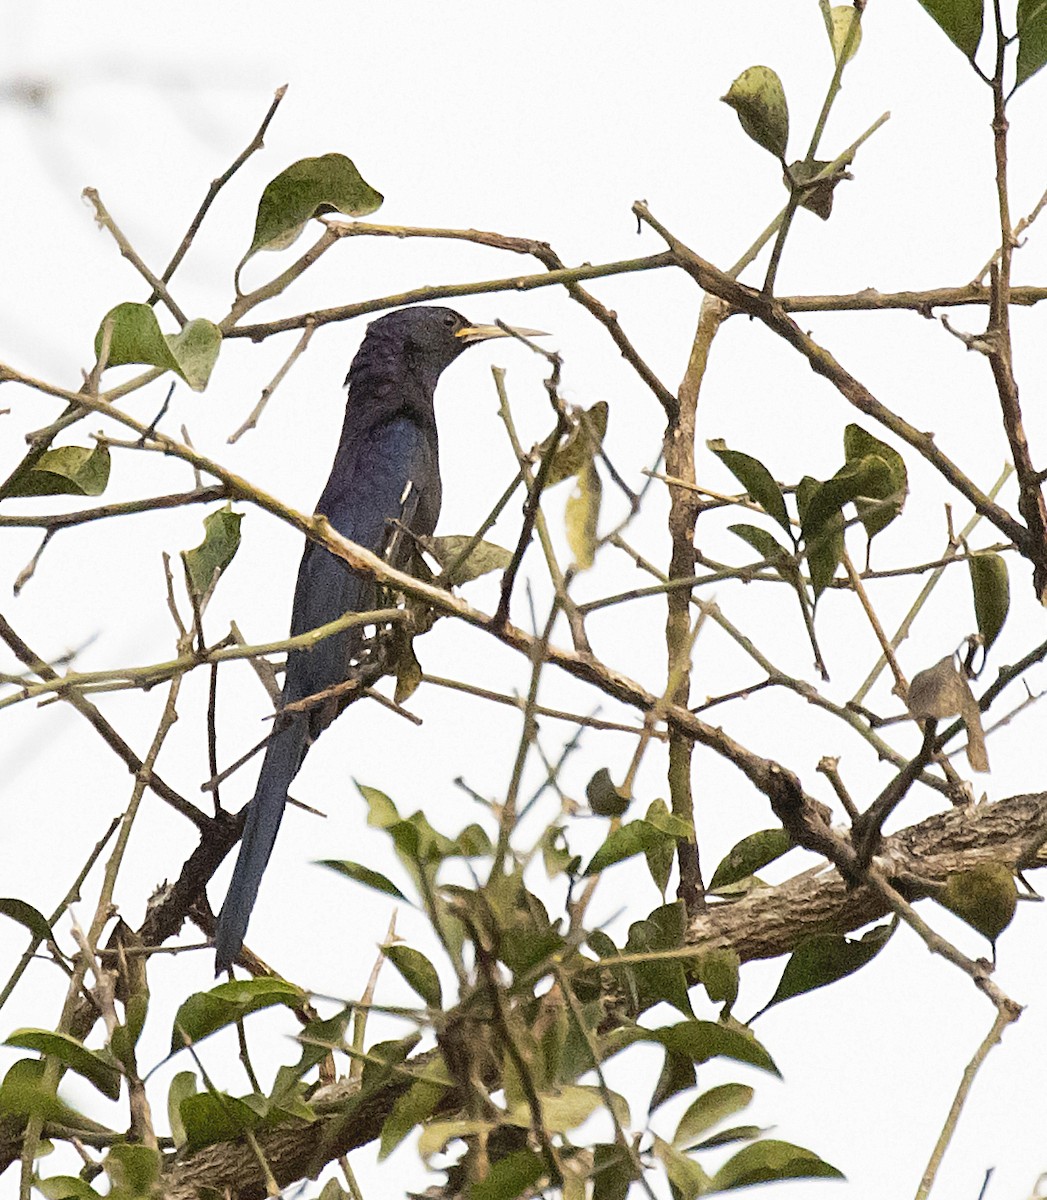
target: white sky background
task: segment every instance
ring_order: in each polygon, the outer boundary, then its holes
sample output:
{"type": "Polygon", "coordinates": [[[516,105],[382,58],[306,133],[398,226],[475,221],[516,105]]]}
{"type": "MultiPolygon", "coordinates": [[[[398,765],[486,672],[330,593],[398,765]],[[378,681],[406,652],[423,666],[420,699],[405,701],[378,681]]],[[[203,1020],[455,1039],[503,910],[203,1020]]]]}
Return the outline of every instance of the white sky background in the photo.
{"type": "MultiPolygon", "coordinates": [[[[0,360],[66,387],[77,387],[102,315],[147,291],[78,196],[93,185],[147,264],[162,269],[208,186],[250,139],[279,83],[291,86],[259,152],[222,193],[172,287],[189,316],[224,316],[263,185],[296,158],[340,150],[387,199],[376,222],[490,229],[549,240],[567,264],[631,257],[663,248],[628,212],[637,197],[700,254],[727,267],[784,203],[778,170],[717,99],[745,66],[766,62],[781,74],[791,106],[791,157],[802,156],[833,66],[816,0],[767,0],[741,5],[343,4],[291,21],[286,5],[97,6],[0,4],[0,360]],[[20,80],[44,85],[40,106],[17,101],[20,80]]],[[[965,283],[994,249],[989,95],[914,0],[873,0],[820,155],[831,159],[887,109],[893,117],[861,150],[829,224],[800,213],[778,279],[782,294],[965,283]]],[[[701,1070],[701,1087],[736,1078],[758,1089],[750,1119],[822,1154],[851,1180],[817,1185],[818,1196],[889,1197],[913,1192],[966,1064],[993,1014],[970,983],[902,930],[875,964],[843,984],[773,1009],[756,1027],[785,1076],[783,1084],[729,1064],[701,1070]]],[[[419,730],[376,706],[356,705],[312,751],[294,793],[330,814],[325,824],[290,810],[251,925],[249,944],[289,978],[335,996],[359,995],[389,920],[387,903],[309,864],[318,857],[350,857],[395,873],[350,780],[370,783],[450,832],[481,815],[452,782],[457,774],[486,796],[505,794],[520,716],[425,689],[409,704],[426,722],[419,730]]],[[[83,670],[162,660],[172,653],[160,555],[198,544],[204,508],[91,524],[58,536],[20,598],[0,606],[19,633],[45,658],[84,644],[83,670]]],[[[321,328],[251,435],[225,445],[299,335],[227,344],[204,395],[178,388],[165,427],[292,504],[310,510],[328,472],[343,412],[342,379],[364,331],[364,320],[321,328]]],[[[51,911],[132,787],[125,770],[71,708],[18,706],[0,719],[0,890],[51,911]]],[[[884,402],[928,430],[983,489],[997,477],[1006,450],[986,366],[936,325],[905,314],[811,316],[803,321],[884,402]]],[[[976,1197],[988,1167],[996,1167],[989,1197],[1026,1196],[1046,1164],[1040,1079],[1047,1049],[1041,910],[1025,904],[1000,945],[999,983],[1029,1009],[988,1061],[939,1180],[941,1196],[976,1197]]],[[[763,458],[779,479],[830,475],[842,462],[842,429],[856,415],[788,349],[738,317],[717,337],[698,432],[763,458]]],[[[529,445],[551,425],[540,365],[522,346],[473,348],[446,374],[438,395],[445,497],[441,533],[471,532],[514,473],[488,366],[504,364],[522,438],[529,445]]],[[[611,405],[607,451],[633,483],[657,455],[663,418],[654,400],[595,323],[563,293],[548,289],[457,302],[468,317],[543,327],[565,358],[564,397],[611,405]]],[[[539,271],[530,261],[461,243],[356,239],[340,244],[283,297],[249,316],[254,321],[431,284],[539,271]]],[[[832,753],[858,802],[869,803],[887,777],[865,745],[796,700],[763,693],[711,717],[756,751],[786,761],[814,794],[831,799],[814,765],[832,753]]],[[[233,617],[253,642],[283,637],[300,550],[298,534],[247,508],[242,549],[207,615],[215,639],[233,617]]],[[[664,272],[593,283],[661,379],[674,388],[684,367],[700,296],[685,277],[664,272]]],[[[743,834],[774,823],[765,803],[731,766],[698,751],[695,783],[706,874],[743,834]]],[[[117,897],[132,926],[153,886],[176,875],[194,843],[185,822],[148,794],[117,897]]],[[[755,585],[716,593],[724,609],[782,668],[814,678],[794,600],[755,585]]],[[[664,688],[661,599],[591,623],[596,653],[656,691],[664,688]]],[[[487,639],[462,635],[445,620],[419,648],[427,671],[525,690],[527,664],[487,639]]],[[[941,485],[908,450],[912,507],[874,546],[875,565],[937,557],[945,541],[941,485]]],[[[1023,87],[1011,108],[1012,211],[1027,213],[1047,183],[1042,136],[1047,75],[1023,87]]],[[[818,616],[835,699],[849,698],[875,658],[874,639],[848,598],[830,595],[818,616]]],[[[1044,786],[1038,707],[989,740],[994,773],[977,781],[992,799],[1044,786]]],[[[974,625],[965,576],[939,588],[901,657],[909,676],[951,650],[974,625]]],[[[206,776],[205,674],[187,680],[182,718],[161,754],[160,773],[188,797],[206,776]]],[[[220,699],[219,760],[227,763],[259,738],[267,702],[247,666],[228,669],[220,699]]],[[[155,963],[152,1062],[162,1057],[174,1003],[211,983],[210,952],[155,963]]],[[[1047,436],[1036,310],[1015,313],[1016,365],[1035,462],[1047,436]]],[[[718,632],[699,641],[695,698],[758,682],[759,672],[718,632]]],[[[33,968],[0,1016],[0,1033],[54,1022],[63,988],[51,969],[33,968]]],[[[184,465],[117,453],[107,500],[188,488],[184,465]]],[[[0,473],[18,460],[23,434],[58,415],[39,394],[0,388],[0,473]]],[[[1014,608],[984,680],[1044,637],[1023,569],[1013,579],[1014,608]]],[[[163,688],[98,701],[120,732],[143,754],[163,703],[163,688]]],[[[659,900],[644,873],[619,867],[598,892],[600,918],[644,916],[659,900]]],[[[575,796],[599,765],[623,775],[633,743],[589,733],[563,775],[575,796]]],[[[382,1169],[369,1148],[353,1157],[367,1196],[426,1185],[413,1149],[382,1169]]],[[[584,597],[644,583],[623,557],[609,558],[577,586],[584,597]]],[[[5,530],[0,542],[0,588],[6,589],[37,546],[37,532],[5,530]]],[[[784,960],[745,970],[738,1015],[755,1012],[772,992],[784,960]]],[[[200,1048],[220,1087],[244,1088],[231,1039],[200,1048]]],[[[636,539],[662,564],[665,496],[656,488],[636,539]]],[[[597,699],[548,671],[541,699],[589,712],[597,699]]],[[[885,624],[893,629],[919,587],[911,582],[875,590],[885,624]]],[[[699,526],[711,553],[743,562],[745,551],[714,516],[699,526]]],[[[1015,263],[1018,282],[1043,282],[1045,257],[1037,228],[1015,263]]],[[[256,287],[309,243],[253,259],[243,281],[256,287]]],[[[665,787],[662,756],[652,749],[636,789],[642,807],[665,787]]],[[[975,957],[985,942],[936,909],[925,914],[975,957]]],[[[0,977],[22,952],[23,931],[0,922],[0,977]]],[[[703,449],[698,465],[708,487],[734,490],[729,475],[703,449]]],[[[166,379],[127,402],[141,420],[157,411],[166,379]]],[[[904,825],[941,807],[926,790],[905,801],[904,825]]],[[[231,807],[250,797],[254,764],[222,789],[231,807]]],[[[571,834],[580,849],[594,849],[605,826],[593,821],[571,834]]],[[[543,746],[554,756],[571,729],[543,721],[543,746]]],[[[420,947],[420,922],[401,911],[398,929],[420,947]]],[[[487,581],[465,594],[490,609],[497,593],[487,581]]],[[[670,1133],[684,1103],[673,1103],[653,1123],[670,1133]]],[[[812,1194],[815,1184],[775,1185],[782,1198],[812,1194]]],[[[257,1039],[292,1026],[261,1015],[257,1039]]],[[[881,711],[897,711],[884,683],[872,698],[881,711]]],[[[957,312],[956,327],[978,329],[982,313],[957,312]]],[[[516,505],[494,536],[512,542],[516,505]]],[[[633,1123],[642,1124],[646,1094],[633,1092],[633,1123]]],[[[99,423],[86,421],[68,439],[82,444],[99,423]]],[[[40,511],[43,502],[16,501],[5,512],[40,511]]],[[[384,999],[411,1002],[388,978],[384,999]]],[[[548,498],[557,525],[564,487],[548,498]]],[[[88,922],[94,875],[78,915],[88,922]]],[[[513,619],[529,623],[521,590],[513,619]]],[[[610,487],[606,523],[621,509],[610,487]]],[[[219,906],[229,867],[210,893],[219,906]]],[[[66,1094],[94,1106],[73,1080],[66,1094]]]]}

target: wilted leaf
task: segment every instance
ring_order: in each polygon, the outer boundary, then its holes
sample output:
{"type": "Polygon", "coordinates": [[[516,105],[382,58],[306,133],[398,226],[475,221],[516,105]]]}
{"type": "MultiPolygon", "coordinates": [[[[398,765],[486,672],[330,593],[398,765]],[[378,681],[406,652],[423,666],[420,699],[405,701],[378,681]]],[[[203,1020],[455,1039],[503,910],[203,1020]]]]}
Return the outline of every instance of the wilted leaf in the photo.
{"type": "Polygon", "coordinates": [[[442,991],[439,977],[432,963],[420,952],[410,947],[398,944],[383,947],[383,954],[394,966],[408,984],[423,1000],[430,1008],[439,1009],[442,1002],[442,991]]]}
{"type": "Polygon", "coordinates": [[[959,671],[950,654],[931,667],[917,673],[909,685],[907,705],[912,716],[918,719],[938,719],[959,716],[963,719],[968,738],[967,755],[971,768],[982,773],[989,770],[987,752],[979,705],[972,692],[966,676],[959,671]]]}
{"type": "Polygon", "coordinates": [[[352,161],[342,154],[331,153],[318,157],[304,158],[291,165],[267,184],[260,198],[252,242],[237,271],[259,250],[283,250],[295,241],[311,218],[324,213],[337,212],[354,217],[364,216],[378,210],[384,197],[364,181],[352,161]]]}
{"type": "Polygon", "coordinates": [[[625,813],[631,801],[629,796],[622,792],[614,783],[607,768],[604,767],[595,772],[586,787],[586,796],[591,809],[596,815],[604,817],[618,817],[625,813]]]}
{"type": "Polygon", "coordinates": [[[920,0],[921,5],[955,45],[969,58],[973,58],[977,50],[981,38],[983,25],[983,0],[920,0]]]}
{"type": "Polygon", "coordinates": [[[965,871],[950,875],[941,891],[934,895],[934,899],[982,934],[995,946],[996,939],[1011,922],[1016,910],[1017,890],[1011,869],[1002,863],[986,862],[965,871]]]}
{"type": "Polygon", "coordinates": [[[119,1097],[121,1088],[121,1074],[108,1054],[88,1049],[83,1043],[67,1034],[41,1029],[18,1029],[5,1040],[5,1045],[32,1050],[57,1060],[70,1070],[88,1080],[107,1098],[114,1100],[119,1097]]]}
{"type": "Polygon", "coordinates": [[[31,468],[15,478],[7,494],[12,497],[28,497],[50,495],[96,496],[102,494],[107,486],[110,470],[110,454],[107,446],[100,444],[92,449],[74,446],[65,446],[46,451],[31,468]]]}
{"type": "Polygon", "coordinates": [[[830,10],[831,29],[830,38],[835,59],[838,63],[846,48],[846,61],[850,61],[857,51],[861,41],[860,12],[852,5],[838,5],[830,10]]]}
{"type": "Polygon", "coordinates": [[[1007,617],[1010,602],[1008,568],[1002,555],[990,552],[980,552],[972,555],[967,559],[972,586],[977,627],[982,637],[986,653],[995,641],[1007,617]]]}
{"type": "Polygon", "coordinates": [[[240,526],[243,514],[233,512],[230,503],[209,515],[203,521],[205,533],[204,540],[198,547],[184,552],[183,556],[192,588],[198,598],[202,597],[210,587],[217,571],[219,577],[229,565],[236,553],[240,543],[240,526]]]}
{"type": "Polygon", "coordinates": [[[783,495],[779,486],[763,463],[751,456],[739,451],[729,449],[723,439],[715,439],[707,442],[708,448],[715,454],[742,485],[749,496],[791,536],[791,526],[783,495]]]}
{"type": "Polygon", "coordinates": [[[792,847],[793,843],[782,827],[764,830],[748,835],[737,843],[715,869],[709,888],[714,891],[753,874],[783,855],[792,847]]]}
{"type": "Polygon", "coordinates": [[[785,157],[789,128],[788,108],[783,86],[779,77],[772,69],[765,66],[753,66],[744,71],[732,84],[727,94],[720,99],[736,110],[744,131],[761,146],[780,159],[785,157]]]}
{"type": "MultiPolygon", "coordinates": [[[[545,479],[546,489],[568,478],[575,476],[589,464],[602,446],[608,424],[609,406],[605,401],[599,401],[589,409],[575,415],[575,421],[563,443],[556,449],[545,479]]],[[[549,438],[537,447],[538,458],[542,461],[549,448],[549,438]]]]}
{"type": "Polygon", "coordinates": [[[403,631],[403,626],[394,631],[394,660],[390,667],[396,679],[394,694],[394,702],[399,705],[404,704],[415,692],[422,682],[423,672],[414,650],[414,638],[403,631]]]}
{"type": "Polygon", "coordinates": [[[512,552],[496,544],[481,539],[472,549],[464,560],[459,561],[463,552],[474,541],[469,535],[452,535],[441,537],[419,538],[419,542],[423,549],[434,557],[444,572],[448,572],[445,582],[452,586],[469,582],[489,572],[506,570],[512,561],[512,552]]]}
{"type": "Polygon", "coordinates": [[[566,503],[565,514],[567,538],[576,565],[581,571],[592,566],[596,549],[598,524],[602,495],[602,483],[594,463],[591,461],[578,472],[575,486],[566,503]]]}
{"type": "Polygon", "coordinates": [[[799,204],[824,220],[828,220],[832,211],[835,187],[842,181],[854,178],[842,163],[827,176],[810,183],[833,163],[828,160],[797,160],[790,164],[784,181],[787,187],[798,186],[799,204]]]}
{"type": "Polygon", "coordinates": [[[887,942],[894,930],[895,924],[891,922],[868,930],[860,939],[851,939],[842,935],[821,934],[805,939],[790,956],[773,997],[760,1013],[785,1000],[833,983],[860,969],[875,957],[887,942]]]}

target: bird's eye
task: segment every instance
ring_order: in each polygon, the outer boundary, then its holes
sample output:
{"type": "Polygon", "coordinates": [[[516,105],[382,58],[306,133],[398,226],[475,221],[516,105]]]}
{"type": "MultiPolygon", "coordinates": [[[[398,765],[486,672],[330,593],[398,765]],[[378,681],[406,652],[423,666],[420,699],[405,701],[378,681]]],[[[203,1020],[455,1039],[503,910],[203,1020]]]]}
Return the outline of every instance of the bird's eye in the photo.
{"type": "Polygon", "coordinates": [[[445,327],[452,328],[458,325],[458,318],[456,314],[449,312],[444,318],[445,327]]]}

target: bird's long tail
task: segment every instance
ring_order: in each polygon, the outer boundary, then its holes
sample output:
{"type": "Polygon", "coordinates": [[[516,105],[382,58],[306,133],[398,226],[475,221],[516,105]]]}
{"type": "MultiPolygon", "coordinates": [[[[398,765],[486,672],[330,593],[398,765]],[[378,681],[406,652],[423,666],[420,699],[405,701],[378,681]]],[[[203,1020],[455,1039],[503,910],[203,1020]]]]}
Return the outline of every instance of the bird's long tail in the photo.
{"type": "Polygon", "coordinates": [[[260,884],[278,832],[287,798],[288,789],[298,770],[309,744],[309,723],[304,715],[299,715],[274,731],[269,741],[254,796],[249,806],[245,828],[231,883],[218,920],[215,940],[217,973],[227,970],[240,952],[260,884]]]}

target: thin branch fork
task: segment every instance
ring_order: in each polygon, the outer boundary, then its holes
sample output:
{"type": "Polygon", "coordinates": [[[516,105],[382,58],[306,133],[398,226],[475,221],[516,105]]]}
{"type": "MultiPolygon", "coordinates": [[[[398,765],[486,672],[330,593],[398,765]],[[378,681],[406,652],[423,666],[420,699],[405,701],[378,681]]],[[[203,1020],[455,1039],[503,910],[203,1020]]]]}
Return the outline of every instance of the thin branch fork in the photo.
{"type": "Polygon", "coordinates": [[[650,212],[645,204],[637,201],[632,210],[666,241],[680,266],[704,289],[736,308],[756,318],[803,355],[813,370],[827,379],[849,403],[884,426],[926,458],[957,492],[964,496],[977,510],[1018,547],[1022,554],[1032,559],[1037,552],[1027,527],[982,492],[936,445],[932,434],[919,431],[879,401],[825,349],[799,327],[777,300],[739,282],[697,254],[668,231],[650,212]]]}

